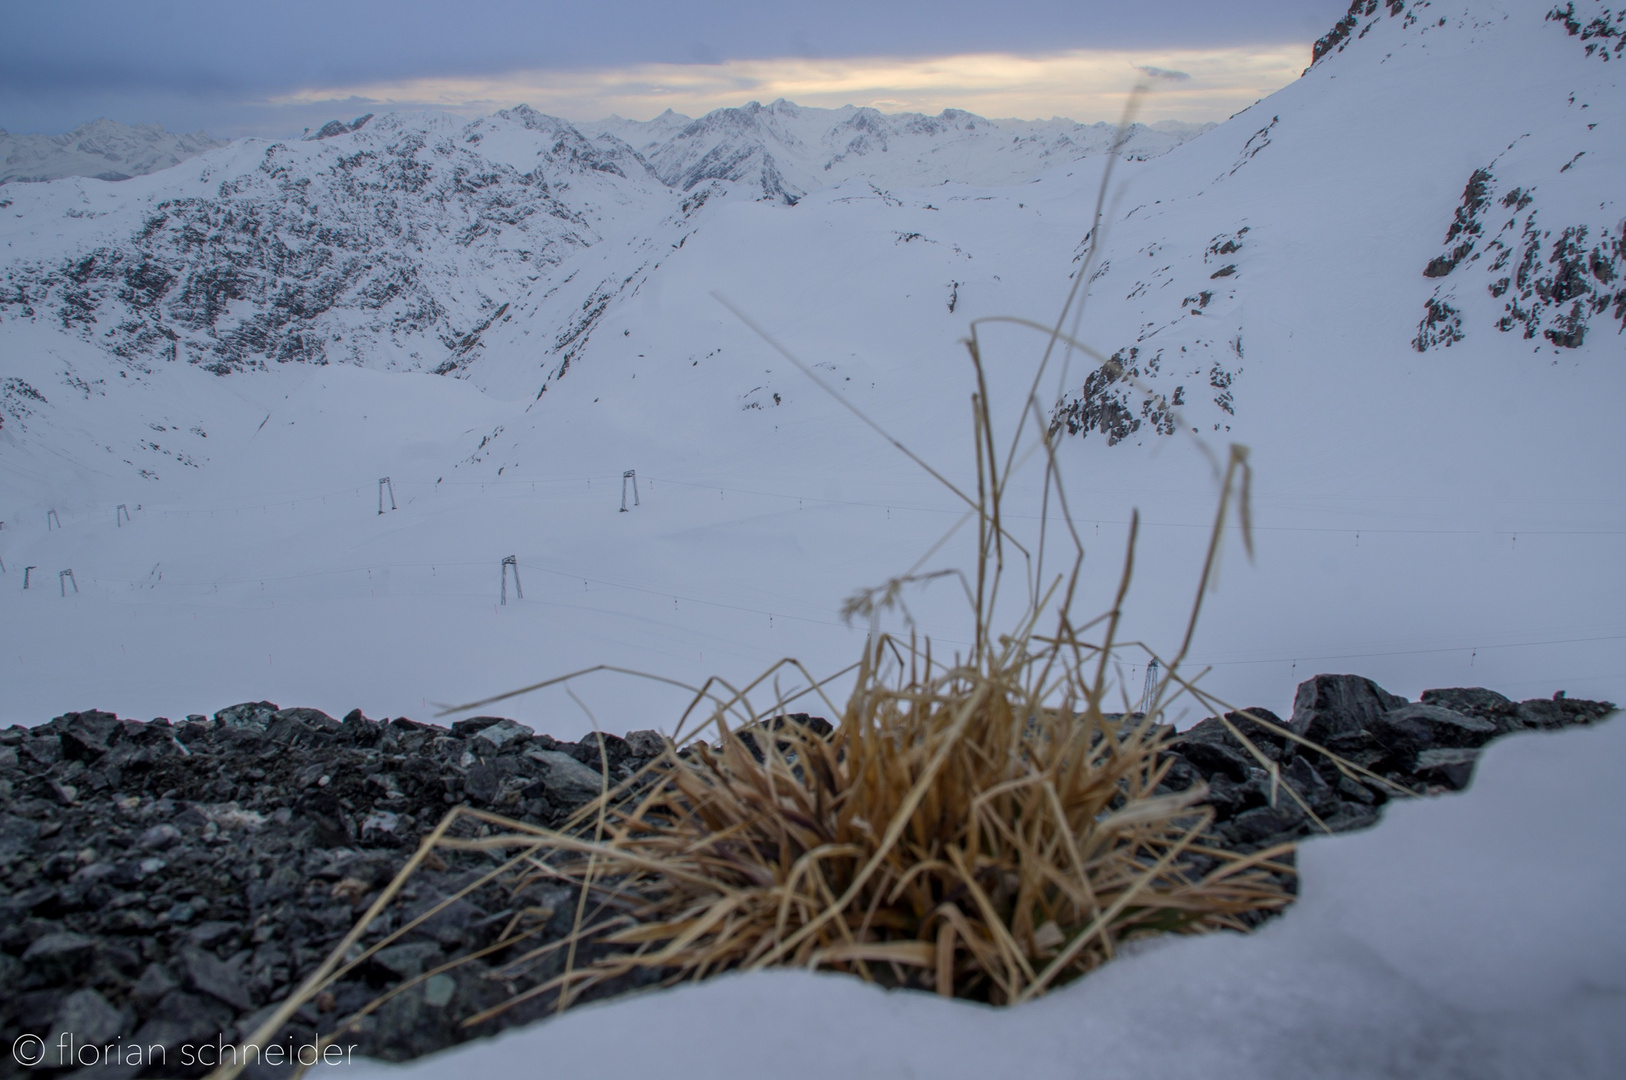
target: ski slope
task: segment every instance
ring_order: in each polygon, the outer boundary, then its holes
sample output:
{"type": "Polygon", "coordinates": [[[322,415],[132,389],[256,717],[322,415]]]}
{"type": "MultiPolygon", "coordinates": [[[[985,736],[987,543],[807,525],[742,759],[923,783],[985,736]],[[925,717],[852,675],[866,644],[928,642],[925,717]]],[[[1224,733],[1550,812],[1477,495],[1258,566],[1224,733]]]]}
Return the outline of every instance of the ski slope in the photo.
{"type": "MultiPolygon", "coordinates": [[[[880,186],[859,175],[809,191],[794,205],[763,197],[757,180],[708,180],[682,195],[625,167],[623,178],[560,153],[536,168],[561,216],[457,241],[522,187],[517,164],[486,187],[395,212],[422,236],[423,256],[377,232],[378,258],[421,267],[443,322],[403,330],[386,309],[336,308],[314,319],[328,363],[249,359],[222,369],[108,345],[138,340],[114,279],[90,323],[56,317],[75,285],[69,269],[27,279],[50,301],[0,310],[0,671],[0,722],[36,723],[73,708],[176,717],[246,700],[413,717],[579,669],[608,664],[694,685],[713,673],[741,684],[788,656],[821,679],[854,661],[867,628],[841,622],[842,599],[910,568],[960,519],[964,506],[851,412],[850,404],[962,487],[972,482],[971,371],[961,339],[984,316],[1055,320],[1082,257],[1107,156],[1088,157],[1012,185],[880,186]],[[501,559],[515,555],[525,596],[499,603],[501,559]],[[828,395],[724,300],[841,394],[828,395]],[[620,513],[624,471],[637,471],[638,506],[620,513]],[[378,478],[388,476],[397,508],[379,513],[378,478]]],[[[1224,700],[1286,710],[1296,682],[1318,671],[1355,670],[1409,697],[1431,686],[1484,684],[1513,696],[1623,697],[1621,323],[1607,305],[1560,345],[1567,306],[1497,329],[1520,286],[1497,297],[1494,240],[1537,245],[1536,277],[1567,228],[1612,259],[1619,243],[1622,97],[1616,72],[1538,3],[1418,3],[1364,14],[1349,37],[1291,86],[1162,157],[1116,163],[1079,336],[1134,368],[1145,391],[1085,385],[1097,365],[1076,354],[1047,371],[1040,392],[1095,424],[1061,441],[1061,467],[1088,561],[1077,615],[1104,610],[1116,585],[1131,511],[1143,521],[1125,634],[1167,654],[1179,645],[1217,494],[1207,454],[1247,445],[1254,470],[1252,560],[1233,527],[1188,664],[1224,700]],[[1474,246],[1444,278],[1423,272],[1464,237],[1446,239],[1477,169],[1493,174],[1474,246]],[[1458,339],[1416,347],[1435,303],[1455,313],[1458,339]],[[1534,202],[1502,212],[1514,187],[1534,202]]],[[[264,174],[265,146],[236,145],[116,187],[82,179],[30,186],[0,211],[13,276],[121,245],[152,205],[264,174]]],[[[506,713],[558,736],[673,725],[689,695],[665,683],[603,673],[503,704],[506,713]]],[[[992,405],[1007,441],[1045,340],[1032,329],[982,326],[992,405]]],[[[949,650],[970,640],[964,598],[950,579],[906,594],[914,625],[949,650]]],[[[314,171],[384,135],[442,121],[381,117],[358,132],[288,150],[314,171]]],[[[206,350],[275,308],[274,279],[203,331],[179,335],[206,350]]],[[[1041,490],[1032,460],[1010,489],[1005,511],[1034,538],[1041,490]]],[[[974,553],[962,529],[923,568],[968,568],[974,553]]],[[[538,122],[508,117],[488,124],[493,146],[538,122]]],[[[1121,676],[1133,696],[1144,661],[1126,651],[1121,676]]],[[[1019,565],[1007,596],[1015,619],[1026,591],[1019,565]]],[[[256,179],[265,206],[285,189],[256,179]]],[[[1592,277],[1591,299],[1619,287],[1592,277]]]]}

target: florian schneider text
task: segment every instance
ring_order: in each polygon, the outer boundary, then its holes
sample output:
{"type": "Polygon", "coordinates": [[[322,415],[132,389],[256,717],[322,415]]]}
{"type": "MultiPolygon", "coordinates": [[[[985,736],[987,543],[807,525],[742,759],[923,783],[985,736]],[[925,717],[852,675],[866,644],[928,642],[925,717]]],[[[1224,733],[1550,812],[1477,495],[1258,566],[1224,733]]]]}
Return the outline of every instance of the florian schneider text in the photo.
{"type": "Polygon", "coordinates": [[[44,1066],[50,1068],[106,1066],[165,1067],[173,1063],[182,1067],[198,1066],[209,1067],[265,1064],[274,1066],[285,1065],[350,1064],[354,1045],[283,1042],[235,1044],[220,1038],[214,1043],[184,1043],[170,1048],[158,1043],[144,1044],[122,1040],[99,1044],[80,1041],[71,1033],[64,1033],[49,1042],[36,1035],[23,1035],[12,1041],[11,1054],[16,1063],[25,1067],[44,1066]]]}

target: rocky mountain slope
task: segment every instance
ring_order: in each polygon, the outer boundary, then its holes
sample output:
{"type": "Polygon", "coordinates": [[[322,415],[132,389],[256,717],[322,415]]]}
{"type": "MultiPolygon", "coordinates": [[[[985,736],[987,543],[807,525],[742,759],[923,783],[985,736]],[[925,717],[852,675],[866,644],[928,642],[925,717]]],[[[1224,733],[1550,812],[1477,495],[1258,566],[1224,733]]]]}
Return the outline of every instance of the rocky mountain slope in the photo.
{"type": "MultiPolygon", "coordinates": [[[[1554,6],[1523,3],[1454,5],[1430,0],[1355,0],[1347,16],[1314,46],[1314,63],[1294,91],[1360,76],[1359,64],[1399,79],[1406,65],[1465,63],[1483,41],[1486,49],[1516,21],[1569,70],[1541,67],[1529,80],[1541,90],[1518,117],[1486,111],[1462,123],[1453,135],[1478,166],[1463,174],[1460,201],[1450,215],[1437,211],[1416,225],[1440,240],[1407,276],[1429,282],[1432,291],[1415,314],[1410,344],[1419,353],[1450,346],[1472,334],[1481,344],[1498,332],[1532,343],[1536,352],[1559,356],[1581,347],[1589,331],[1618,337],[1626,326],[1621,207],[1603,177],[1620,163],[1621,86],[1609,58],[1621,56],[1622,17],[1599,4],[1554,6]],[[1561,55],[1557,47],[1565,35],[1575,40],[1561,55]]],[[[1258,117],[1229,160],[1215,156],[1190,205],[1208,207],[1212,230],[1206,241],[1169,251],[1168,233],[1152,222],[1172,216],[1159,199],[1138,198],[1141,220],[1119,224],[1116,251],[1094,267],[1097,295],[1117,286],[1142,320],[1100,369],[1056,410],[1055,423],[1076,434],[1100,433],[1110,444],[1139,433],[1172,434],[1174,407],[1201,394],[1227,416],[1234,415],[1247,344],[1238,311],[1257,243],[1301,244],[1314,236],[1321,223],[1301,214],[1287,235],[1285,213],[1257,217],[1259,191],[1274,187],[1286,204],[1320,203],[1327,213],[1339,213],[1338,201],[1292,190],[1304,176],[1302,150],[1319,111],[1294,108],[1304,98],[1284,91],[1279,107],[1249,110],[1258,117]],[[1238,184],[1252,189],[1252,214],[1229,208],[1238,184]],[[1130,253],[1163,263],[1147,273],[1130,253]]],[[[1378,253],[1356,247],[1336,257],[1366,260],[1378,253]]],[[[1380,317],[1405,319],[1410,313],[1385,308],[1380,317]]]]}
{"type": "Polygon", "coordinates": [[[622,146],[592,144],[562,123],[519,108],[462,126],[440,115],[382,117],[337,137],[286,143],[240,142],[132,190],[109,190],[80,182],[21,190],[7,200],[18,223],[11,246],[51,250],[34,261],[13,261],[7,270],[4,305],[13,317],[48,320],[96,342],[133,367],[179,359],[218,373],[289,361],[347,361],[413,368],[433,367],[500,316],[504,301],[571,251],[598,242],[606,221],[666,194],[622,146]],[[51,227],[64,218],[84,224],[67,237],[51,227]]]}
{"type": "Polygon", "coordinates": [[[167,169],[206,151],[227,145],[227,141],[214,138],[205,133],[173,134],[156,124],[126,125],[103,118],[90,122],[62,135],[17,135],[0,130],[0,185],[16,182],[39,182],[79,176],[109,181],[118,181],[167,169]]]}
{"type": "MultiPolygon", "coordinates": [[[[1461,342],[1470,326],[1477,324],[1564,349],[1580,348],[1589,331],[1619,335],[1626,326],[1626,226],[1615,200],[1596,201],[1597,176],[1577,169],[1588,156],[1619,162],[1620,133],[1609,101],[1619,82],[1584,79],[1568,97],[1569,115],[1547,132],[1524,132],[1467,176],[1461,201],[1443,237],[1442,250],[1422,270],[1427,279],[1444,279],[1429,298],[1413,346],[1420,352],[1461,342]]],[[[1593,4],[1581,13],[1573,2],[1553,7],[1544,18],[1574,39],[1573,61],[1589,73],[1626,58],[1626,10],[1615,11],[1593,4]]]]}

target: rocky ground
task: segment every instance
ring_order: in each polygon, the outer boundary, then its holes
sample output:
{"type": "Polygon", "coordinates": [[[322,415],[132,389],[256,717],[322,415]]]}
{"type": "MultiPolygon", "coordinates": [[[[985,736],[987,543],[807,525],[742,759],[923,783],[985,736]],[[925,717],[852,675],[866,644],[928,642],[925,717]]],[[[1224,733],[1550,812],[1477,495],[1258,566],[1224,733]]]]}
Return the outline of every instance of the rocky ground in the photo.
{"type": "MultiPolygon", "coordinates": [[[[101,1062],[87,1076],[203,1075],[209,1063],[183,1060],[186,1049],[244,1037],[330,952],[450,806],[466,803],[532,822],[556,824],[598,792],[604,769],[617,782],[653,759],[663,746],[653,731],[575,744],[562,743],[504,718],[481,717],[443,728],[403,719],[374,722],[355,710],[340,722],[320,712],[259,702],[185,720],[138,722],[91,710],[0,732],[0,986],[0,1032],[39,1035],[45,1058],[33,1071],[0,1052],[0,1079],[82,1064],[58,1058],[63,1032],[92,1047],[111,1044],[166,1048],[164,1065],[101,1062]]],[[[1323,676],[1301,684],[1288,727],[1404,789],[1430,795],[1466,786],[1480,746],[1506,732],[1592,723],[1614,706],[1557,697],[1517,703],[1484,688],[1435,690],[1410,703],[1357,676],[1323,676]]],[[[547,934],[563,935],[575,918],[575,896],[566,887],[543,885],[519,896],[487,886],[459,899],[301,1010],[282,1040],[303,1045],[390,987],[494,940],[521,905],[553,915],[547,934]]],[[[1169,789],[1206,781],[1217,819],[1211,842],[1246,851],[1311,834],[1318,827],[1293,798],[1271,792],[1271,775],[1216,717],[1180,734],[1170,749],[1169,789]]],[[[542,998],[471,1029],[456,1022],[512,992],[478,960],[423,982],[369,1016],[353,1042],[357,1052],[400,1060],[536,1018],[550,1007],[542,998]]],[[[1345,831],[1375,824],[1392,789],[1343,774],[1328,759],[1229,713],[1329,829],[1345,831]]],[[[377,939],[471,883],[496,864],[485,854],[443,857],[417,874],[364,941],[377,939]]],[[[281,1075],[288,1070],[261,1063],[246,1075],[281,1075]]]]}

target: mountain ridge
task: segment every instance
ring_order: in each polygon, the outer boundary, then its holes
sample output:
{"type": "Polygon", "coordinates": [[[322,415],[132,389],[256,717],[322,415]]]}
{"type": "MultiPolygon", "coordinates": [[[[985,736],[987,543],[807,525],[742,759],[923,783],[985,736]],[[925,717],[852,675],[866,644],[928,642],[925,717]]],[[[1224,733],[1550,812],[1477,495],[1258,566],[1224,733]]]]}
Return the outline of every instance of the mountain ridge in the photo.
{"type": "Polygon", "coordinates": [[[108,181],[120,181],[167,169],[207,151],[228,144],[201,131],[190,134],[172,134],[158,124],[127,125],[101,117],[60,135],[18,135],[0,130],[0,185],[51,181],[77,175],[108,181]]]}
{"type": "MultiPolygon", "coordinates": [[[[523,105],[465,122],[447,113],[405,112],[332,123],[298,141],[236,140],[134,187],[105,192],[83,180],[17,190],[13,214],[39,225],[53,218],[73,222],[72,232],[13,237],[5,264],[0,312],[29,319],[46,312],[67,331],[92,336],[119,359],[137,365],[182,359],[219,374],[279,362],[341,360],[447,373],[459,369],[473,339],[542,272],[636,218],[665,219],[705,185],[721,182],[789,206],[821,186],[871,174],[886,182],[940,183],[965,162],[967,133],[989,163],[985,179],[1013,183],[1057,164],[1113,150],[1115,134],[1103,126],[1041,126],[1002,143],[1010,129],[954,109],[935,118],[861,110],[813,110],[782,101],[766,108],[723,109],[681,126],[668,145],[636,149],[613,131],[582,127],[523,105]],[[889,145],[902,138],[915,153],[885,157],[889,145]]],[[[1120,150],[1141,157],[1165,151],[1192,133],[1134,128],[1120,150]]]]}

